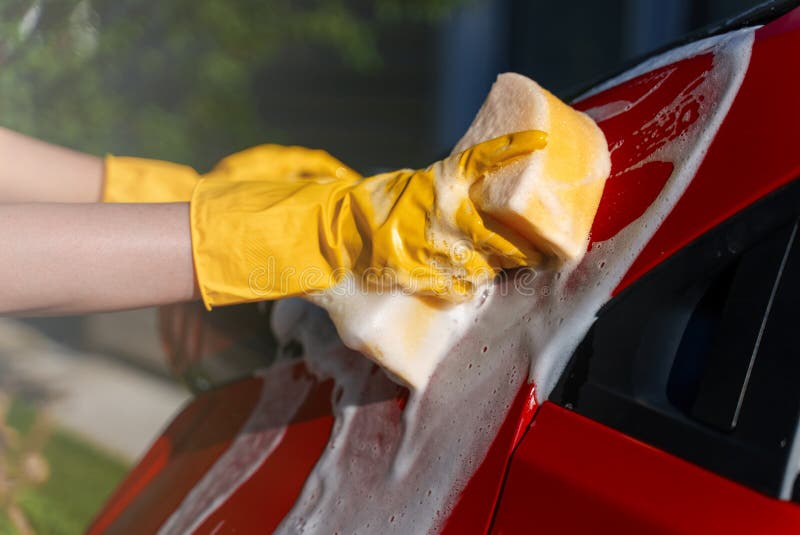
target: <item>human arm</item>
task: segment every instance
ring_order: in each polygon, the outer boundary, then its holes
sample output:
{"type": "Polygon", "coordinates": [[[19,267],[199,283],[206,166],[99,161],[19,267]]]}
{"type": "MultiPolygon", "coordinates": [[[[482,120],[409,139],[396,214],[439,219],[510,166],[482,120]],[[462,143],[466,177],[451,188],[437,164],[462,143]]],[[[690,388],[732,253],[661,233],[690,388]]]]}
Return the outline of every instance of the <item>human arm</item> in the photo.
{"type": "Polygon", "coordinates": [[[36,202],[57,203],[125,202],[173,202],[188,201],[199,175],[192,167],[158,160],[108,155],[103,158],[58,146],[0,127],[0,161],[4,162],[0,170],[0,203],[32,203],[36,202]]]}
{"type": "Polygon", "coordinates": [[[188,202],[158,204],[0,204],[0,315],[55,315],[126,309],[188,301],[196,297],[190,235],[188,202]]]}
{"type": "MultiPolygon", "coordinates": [[[[310,269],[326,273],[338,267],[359,272],[372,267],[385,270],[397,266],[401,276],[420,267],[423,273],[417,283],[432,284],[425,276],[431,268],[418,262],[406,267],[408,253],[419,259],[434,257],[453,262],[455,252],[443,244],[429,243],[426,237],[427,214],[441,211],[431,204],[437,166],[416,172],[402,171],[363,179],[341,165],[332,167],[326,163],[312,172],[249,173],[251,166],[220,167],[215,176],[200,181],[195,191],[191,218],[189,203],[106,203],[0,204],[0,314],[15,315],[71,314],[151,306],[188,301],[199,296],[194,272],[201,272],[207,306],[283,297],[321,289],[335,281],[327,277],[304,288],[302,276],[310,269]],[[263,294],[258,270],[274,253],[278,270],[291,271],[289,285],[263,294]],[[372,220],[379,211],[394,204],[393,213],[372,220]],[[397,231],[405,239],[397,243],[397,231]]],[[[489,275],[499,268],[534,260],[535,251],[524,252],[517,245],[484,228],[480,216],[463,214],[458,232],[480,249],[474,266],[466,266],[470,274],[489,267],[489,275]]],[[[541,136],[534,133],[493,140],[439,164],[458,167],[460,176],[471,181],[481,173],[481,168],[502,165],[542,146],[541,136]]]]}
{"type": "Polygon", "coordinates": [[[103,178],[103,159],[97,157],[41,141],[0,127],[0,203],[21,202],[47,202],[80,203],[96,202],[100,200],[103,178]]]}
{"type": "MultiPolygon", "coordinates": [[[[0,157],[9,164],[0,171],[0,315],[43,315],[93,312],[183,302],[198,297],[192,264],[188,201],[200,176],[190,167],[157,160],[108,156],[104,160],[55,146],[0,128],[0,157]],[[110,204],[96,204],[99,199],[110,204]]],[[[356,174],[326,153],[302,148],[263,145],[226,157],[211,174],[218,178],[240,181],[312,175],[352,176],[356,174]]]]}

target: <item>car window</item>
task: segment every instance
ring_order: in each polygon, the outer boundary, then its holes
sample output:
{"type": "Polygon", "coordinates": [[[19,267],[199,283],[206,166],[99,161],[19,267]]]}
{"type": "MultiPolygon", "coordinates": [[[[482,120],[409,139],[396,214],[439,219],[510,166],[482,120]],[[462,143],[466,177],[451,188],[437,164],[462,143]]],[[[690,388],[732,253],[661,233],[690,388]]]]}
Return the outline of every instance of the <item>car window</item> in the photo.
{"type": "Polygon", "coordinates": [[[574,355],[551,400],[620,431],[770,495],[787,497],[797,466],[793,449],[800,410],[800,351],[796,343],[796,311],[800,301],[800,239],[798,232],[800,185],[797,181],[741,212],[681,250],[607,304],[574,355]]]}

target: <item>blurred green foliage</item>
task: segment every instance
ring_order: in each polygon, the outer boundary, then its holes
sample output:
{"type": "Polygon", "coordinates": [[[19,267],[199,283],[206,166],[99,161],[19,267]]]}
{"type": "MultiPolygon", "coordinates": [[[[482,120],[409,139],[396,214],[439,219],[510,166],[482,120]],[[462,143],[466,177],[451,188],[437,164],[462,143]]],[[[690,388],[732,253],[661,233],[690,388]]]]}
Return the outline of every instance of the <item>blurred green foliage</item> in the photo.
{"type": "Polygon", "coordinates": [[[145,0],[0,0],[0,124],[30,135],[97,154],[117,152],[174,160],[207,168],[217,156],[262,141],[281,141],[280,134],[258,118],[254,79],[274,58],[292,54],[292,47],[301,44],[333,49],[345,64],[357,72],[382,68],[377,36],[381,23],[432,23],[470,0],[145,0]]]}
{"type": "MultiPolygon", "coordinates": [[[[128,467],[127,463],[101,450],[71,433],[56,428],[44,447],[43,453],[50,468],[50,477],[42,484],[28,487],[18,499],[21,508],[35,533],[53,535],[76,535],[84,532],[104,502],[126,474],[128,467]]],[[[10,426],[22,433],[28,433],[40,408],[21,398],[15,398],[7,419],[10,426]]],[[[0,511],[0,535],[19,535],[4,511],[0,511]]]]}

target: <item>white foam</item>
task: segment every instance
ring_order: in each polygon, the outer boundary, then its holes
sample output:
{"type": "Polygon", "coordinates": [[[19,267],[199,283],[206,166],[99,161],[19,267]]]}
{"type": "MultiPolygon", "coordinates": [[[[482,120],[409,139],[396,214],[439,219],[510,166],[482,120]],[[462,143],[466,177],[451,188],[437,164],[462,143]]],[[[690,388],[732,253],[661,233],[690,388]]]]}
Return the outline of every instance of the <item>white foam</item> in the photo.
{"type": "MultiPolygon", "coordinates": [[[[276,531],[285,533],[436,533],[483,457],[524,381],[534,381],[538,398],[545,400],[578,343],[638,254],[688,186],[741,85],[748,64],[753,40],[753,28],[703,40],[657,58],[602,86],[597,92],[654,68],[707,51],[714,52],[713,66],[688,97],[701,102],[701,116],[682,136],[656,150],[647,160],[673,162],[674,170],[660,194],[644,214],[607,242],[595,243],[579,265],[534,274],[524,269],[491,285],[479,304],[463,308],[451,329],[447,320],[442,323],[441,343],[450,348],[425,388],[411,393],[404,410],[394,400],[399,388],[376,370],[372,363],[342,345],[324,311],[298,299],[277,303],[272,319],[278,341],[300,340],[309,369],[321,377],[333,377],[336,384],[332,398],[335,421],[327,448],[310,474],[299,499],[276,531]]],[[[371,311],[366,301],[362,310],[354,309],[372,328],[393,337],[392,310],[371,311]]],[[[635,109],[636,102],[590,111],[599,119],[635,109]]],[[[250,450],[235,441],[229,452],[232,457],[250,455],[250,450]]],[[[666,112],[653,120],[666,122],[677,115],[666,112]]],[[[674,113],[685,100],[675,101],[666,110],[674,113]]],[[[623,142],[638,142],[635,133],[623,142]]]]}
{"type": "Polygon", "coordinates": [[[750,52],[752,48],[753,32],[761,26],[756,26],[739,29],[735,31],[695,41],[649,58],[636,66],[593,87],[578,97],[575,101],[579,101],[626,82],[634,78],[684,59],[710,52],[716,52],[728,48],[726,54],[742,54],[742,58],[734,58],[732,61],[745,60],[741,74],[743,76],[749,63],[750,52]],[[748,40],[750,44],[746,52],[739,45],[742,39],[748,40]],[[735,47],[738,51],[733,50],[735,47]]]}
{"type": "Polygon", "coordinates": [[[403,378],[403,382],[423,389],[436,368],[452,346],[472,324],[476,312],[483,304],[489,288],[475,298],[462,303],[432,303],[428,307],[418,297],[387,289],[387,294],[366,291],[347,279],[337,287],[311,300],[328,310],[336,323],[343,342],[348,347],[378,356],[381,363],[389,370],[393,370],[403,378]]]}
{"type": "Polygon", "coordinates": [[[284,424],[296,413],[313,384],[309,377],[296,376],[287,363],[282,363],[265,373],[259,374],[264,383],[260,396],[251,413],[231,445],[197,483],[178,507],[159,530],[159,535],[181,535],[193,532],[253,474],[281,442],[286,430],[285,425],[276,425],[274,415],[282,415],[284,424]],[[288,384],[293,383],[294,387],[289,389],[288,384]]]}

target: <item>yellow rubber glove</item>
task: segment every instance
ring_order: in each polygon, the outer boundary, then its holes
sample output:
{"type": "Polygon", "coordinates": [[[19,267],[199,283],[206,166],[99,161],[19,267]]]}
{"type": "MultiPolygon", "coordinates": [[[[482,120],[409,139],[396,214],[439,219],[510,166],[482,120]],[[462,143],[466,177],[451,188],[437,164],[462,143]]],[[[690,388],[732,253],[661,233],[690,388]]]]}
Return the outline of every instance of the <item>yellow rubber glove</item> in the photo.
{"type": "Polygon", "coordinates": [[[220,161],[212,171],[202,176],[189,166],[153,159],[107,155],[105,159],[105,174],[102,201],[106,202],[135,203],[188,202],[200,178],[224,178],[230,180],[293,180],[321,176],[356,180],[362,177],[325,151],[298,147],[267,144],[254,147],[228,156],[220,161]]]}
{"type": "Polygon", "coordinates": [[[247,152],[234,155],[197,184],[191,200],[191,225],[195,270],[206,307],[300,295],[331,288],[350,273],[372,286],[399,288],[418,294],[434,294],[457,301],[471,294],[475,288],[491,279],[502,268],[538,264],[542,255],[519,235],[482,214],[470,200],[470,189],[487,174],[504,167],[546,145],[546,133],[528,130],[488,141],[418,171],[404,170],[362,178],[342,165],[327,170],[324,163],[302,172],[292,165],[256,169],[245,163],[247,152]]]}
{"type": "Polygon", "coordinates": [[[194,169],[188,166],[158,160],[107,155],[105,159],[104,180],[102,202],[119,203],[142,203],[185,202],[189,200],[200,176],[194,169]]]}

